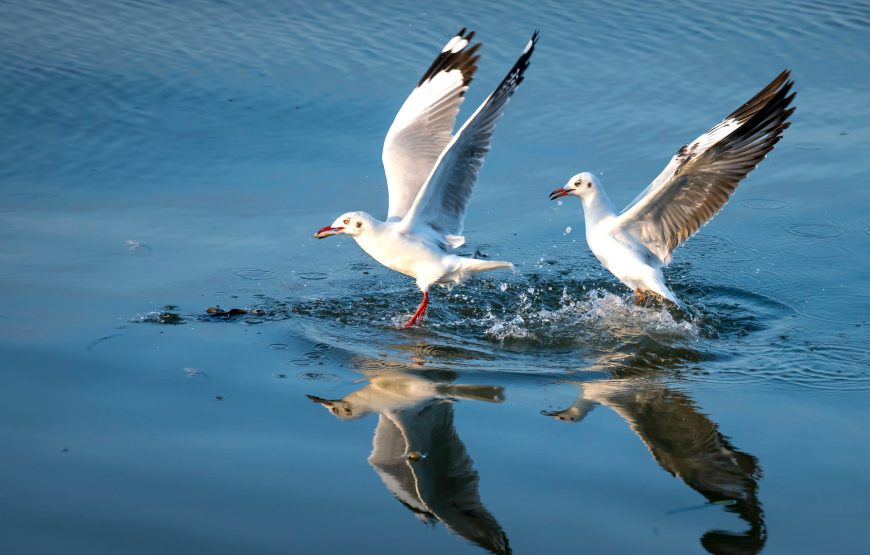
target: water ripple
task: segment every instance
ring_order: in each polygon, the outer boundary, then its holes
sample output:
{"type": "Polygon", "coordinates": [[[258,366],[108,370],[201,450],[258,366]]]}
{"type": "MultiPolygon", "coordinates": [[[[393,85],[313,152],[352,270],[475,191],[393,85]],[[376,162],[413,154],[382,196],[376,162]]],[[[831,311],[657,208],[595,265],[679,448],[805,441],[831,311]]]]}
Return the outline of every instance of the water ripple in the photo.
{"type": "Polygon", "coordinates": [[[247,280],[258,281],[262,281],[276,279],[281,275],[277,272],[265,269],[253,268],[237,268],[230,271],[231,274],[236,277],[247,280]]]}
{"type": "Polygon", "coordinates": [[[870,316],[870,296],[858,293],[842,292],[826,292],[804,295],[796,304],[796,308],[802,313],[811,318],[825,322],[852,325],[866,325],[870,316]]]}
{"type": "Polygon", "coordinates": [[[782,201],[770,199],[765,199],[760,198],[756,199],[749,199],[741,200],[739,204],[747,208],[758,210],[776,210],[786,208],[788,204],[782,201]]]}
{"type": "Polygon", "coordinates": [[[787,227],[786,231],[791,234],[811,238],[828,238],[840,236],[844,233],[844,229],[831,224],[794,224],[787,227]]]}

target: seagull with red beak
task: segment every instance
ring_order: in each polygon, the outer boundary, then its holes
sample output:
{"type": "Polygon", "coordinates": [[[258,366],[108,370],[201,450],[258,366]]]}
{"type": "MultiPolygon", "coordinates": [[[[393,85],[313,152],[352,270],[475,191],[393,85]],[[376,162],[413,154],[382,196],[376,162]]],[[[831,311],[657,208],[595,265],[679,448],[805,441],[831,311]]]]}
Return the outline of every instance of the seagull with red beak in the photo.
{"type": "Polygon", "coordinates": [[[347,235],[353,238],[365,252],[384,266],[414,278],[423,295],[421,304],[405,325],[407,329],[425,314],[429,299],[428,291],[432,284],[446,285],[458,283],[471,274],[489,270],[512,267],[511,262],[478,260],[454,255],[450,251],[464,244],[463,223],[470,197],[485,155],[490,150],[493,132],[509,99],[523,79],[537,40],[537,31],[531,38],[517,61],[496,89],[483,102],[455,134],[451,135],[460,104],[477,67],[479,44],[472,44],[473,33],[463,29],[448,41],[400,109],[386,136],[382,155],[389,193],[389,206],[386,221],[381,221],[364,212],[348,212],[338,217],[331,225],[321,228],[314,236],[319,239],[335,235],[347,235]]]}
{"type": "Polygon", "coordinates": [[[563,186],[550,194],[551,201],[568,195],[580,198],[584,214],[586,237],[590,249],[603,266],[624,284],[636,292],[638,303],[650,292],[683,306],[665,283],[661,269],[670,262],[672,252],[697,232],[725,205],[740,183],[772,150],[790,124],[787,119],[795,109],[789,106],[796,94],[791,92],[793,84],[787,69],[756,95],[718,124],[692,142],[680,148],[660,175],[622,212],[618,213],[596,176],[587,172],[576,174],[563,186]]]}

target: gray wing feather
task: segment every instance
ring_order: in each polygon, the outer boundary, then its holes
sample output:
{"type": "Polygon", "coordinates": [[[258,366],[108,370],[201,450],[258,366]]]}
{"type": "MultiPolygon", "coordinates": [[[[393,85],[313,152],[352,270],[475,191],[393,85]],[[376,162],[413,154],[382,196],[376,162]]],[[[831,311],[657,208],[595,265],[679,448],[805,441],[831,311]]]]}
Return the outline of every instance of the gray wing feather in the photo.
{"type": "Polygon", "coordinates": [[[640,241],[665,264],[669,261],[673,250],[693,235],[725,205],[740,183],[764,158],[781,138],[783,131],[791,124],[785,120],[795,111],[790,105],[796,93],[790,93],[794,82],[789,79],[790,72],[786,70],[755,96],[702,136],[681,148],[665,169],[618,218],[617,225],[640,241]]]}

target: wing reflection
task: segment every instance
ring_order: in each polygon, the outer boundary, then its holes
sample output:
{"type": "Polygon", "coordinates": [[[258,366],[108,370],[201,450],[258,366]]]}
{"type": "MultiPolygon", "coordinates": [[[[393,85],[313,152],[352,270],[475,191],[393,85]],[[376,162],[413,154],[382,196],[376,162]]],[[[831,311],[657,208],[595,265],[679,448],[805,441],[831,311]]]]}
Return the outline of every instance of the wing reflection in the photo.
{"type": "Polygon", "coordinates": [[[430,523],[441,522],[452,532],[494,553],[501,554],[510,553],[507,537],[493,515],[481,503],[478,490],[479,476],[454,426],[453,402],[458,399],[497,402],[503,401],[503,391],[501,387],[451,384],[452,373],[414,373],[394,368],[371,374],[367,385],[338,400],[330,400],[309,396],[342,420],[356,418],[368,413],[378,413],[378,423],[374,433],[373,448],[368,460],[390,492],[423,522],[430,523]]]}
{"type": "Polygon", "coordinates": [[[574,403],[564,410],[543,413],[560,420],[580,422],[595,406],[604,405],[619,414],[643,442],[660,466],[706,498],[709,502],[724,505],[727,511],[735,513],[750,526],[742,533],[719,530],[707,531],[700,540],[706,551],[717,554],[752,554],[760,552],[766,542],[766,531],[762,509],[757,494],[761,470],[756,458],[733,447],[729,439],[718,431],[718,425],[698,410],[694,402],[685,392],[670,388],[655,378],[629,377],[578,384],[582,391],[574,403]]]}

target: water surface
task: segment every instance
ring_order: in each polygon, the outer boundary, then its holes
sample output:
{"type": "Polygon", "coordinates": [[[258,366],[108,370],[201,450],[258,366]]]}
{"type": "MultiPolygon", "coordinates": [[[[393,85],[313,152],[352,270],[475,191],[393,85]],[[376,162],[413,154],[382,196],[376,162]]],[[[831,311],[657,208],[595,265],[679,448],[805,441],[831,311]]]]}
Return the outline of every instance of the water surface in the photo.
{"type": "Polygon", "coordinates": [[[7,316],[0,326],[0,546],[8,553],[487,553],[862,553],[866,507],[868,442],[870,218],[867,214],[870,130],[870,7],[862,3],[583,3],[570,8],[549,2],[472,5],[465,3],[185,3],[7,2],[0,5],[0,196],[0,284],[7,316]],[[508,69],[534,28],[543,33],[526,79],[501,120],[468,216],[465,253],[514,261],[516,271],[487,274],[451,290],[435,290],[425,326],[398,329],[420,300],[411,280],[382,269],[348,239],[313,240],[311,233],[347,210],[385,211],[386,190],[379,156],[384,134],[399,106],[442,43],[463,25],[478,30],[483,56],[461,117],[468,116],[508,69]],[[549,203],[546,194],[581,169],[598,173],[616,204],[626,203],[659,172],[676,149],[714,124],[788,66],[799,90],[792,128],[716,219],[676,253],[666,279],[691,308],[688,315],[654,304],[639,306],[587,251],[577,202],[549,203]],[[247,309],[247,314],[223,317],[208,314],[208,307],[247,309]]]}

